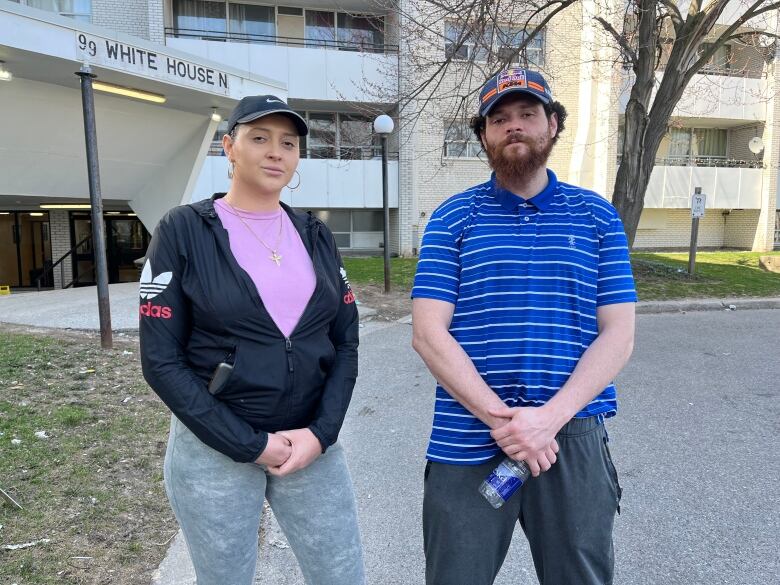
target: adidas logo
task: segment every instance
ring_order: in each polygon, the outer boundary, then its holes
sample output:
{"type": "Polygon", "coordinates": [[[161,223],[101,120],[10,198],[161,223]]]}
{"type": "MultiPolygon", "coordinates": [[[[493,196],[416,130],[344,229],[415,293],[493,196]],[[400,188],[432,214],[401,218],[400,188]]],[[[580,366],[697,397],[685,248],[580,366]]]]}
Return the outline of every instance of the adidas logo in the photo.
{"type": "Polygon", "coordinates": [[[172,279],[172,272],[165,272],[153,277],[153,274],[150,260],[147,259],[142,272],[140,280],[140,297],[143,299],[150,299],[155,297],[160,294],[165,290],[172,279]]]}

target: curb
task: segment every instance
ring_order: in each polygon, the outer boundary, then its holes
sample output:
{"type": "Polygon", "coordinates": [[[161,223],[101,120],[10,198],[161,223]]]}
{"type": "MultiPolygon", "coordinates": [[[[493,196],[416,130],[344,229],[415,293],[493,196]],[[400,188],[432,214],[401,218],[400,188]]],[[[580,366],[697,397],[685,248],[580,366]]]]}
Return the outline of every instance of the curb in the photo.
{"type": "Polygon", "coordinates": [[[641,301],[637,303],[636,314],[680,313],[698,311],[745,310],[774,309],[780,309],[780,298],[775,297],[765,298],[746,298],[719,299],[690,299],[666,301],[641,301]]]}

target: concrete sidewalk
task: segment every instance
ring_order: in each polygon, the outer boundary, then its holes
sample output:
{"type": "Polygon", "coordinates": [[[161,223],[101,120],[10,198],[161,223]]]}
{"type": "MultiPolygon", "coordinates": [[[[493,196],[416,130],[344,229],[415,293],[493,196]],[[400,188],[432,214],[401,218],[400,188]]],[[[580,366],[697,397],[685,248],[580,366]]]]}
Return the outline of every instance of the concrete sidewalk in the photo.
{"type": "MultiPolygon", "coordinates": [[[[64,329],[100,330],[97,303],[97,288],[93,286],[40,292],[29,292],[0,296],[0,322],[41,327],[64,329]]],[[[109,293],[112,327],[113,331],[138,331],[139,283],[132,282],[109,285],[109,293]]],[[[361,319],[365,320],[373,316],[377,311],[358,304],[361,319]]]]}
{"type": "MultiPolygon", "coordinates": [[[[0,322],[41,327],[88,330],[99,330],[96,287],[82,287],[73,289],[18,293],[0,297],[0,322]]],[[[668,301],[645,301],[637,303],[637,314],[657,313],[672,313],[698,311],[725,310],[732,306],[736,309],[780,309],[780,297],[762,298],[690,299],[668,301]]],[[[112,329],[116,331],[134,331],[138,329],[138,309],[139,303],[137,283],[121,283],[108,286],[111,308],[112,329]]],[[[357,305],[362,321],[367,321],[376,315],[376,310],[364,305],[357,305]]],[[[408,317],[401,321],[409,321],[408,317]]]]}

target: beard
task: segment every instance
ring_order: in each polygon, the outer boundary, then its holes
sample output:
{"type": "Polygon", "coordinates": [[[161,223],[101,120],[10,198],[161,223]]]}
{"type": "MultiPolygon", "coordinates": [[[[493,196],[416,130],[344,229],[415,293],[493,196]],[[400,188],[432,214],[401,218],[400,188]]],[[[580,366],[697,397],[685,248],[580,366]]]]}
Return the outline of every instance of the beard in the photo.
{"type": "Polygon", "coordinates": [[[502,183],[509,184],[525,180],[539,169],[545,167],[553,147],[553,141],[549,134],[537,137],[524,136],[519,133],[512,133],[498,144],[487,145],[486,152],[491,168],[495,171],[497,179],[502,183]],[[509,145],[522,142],[526,145],[528,151],[520,153],[508,153],[506,150],[509,145]]]}

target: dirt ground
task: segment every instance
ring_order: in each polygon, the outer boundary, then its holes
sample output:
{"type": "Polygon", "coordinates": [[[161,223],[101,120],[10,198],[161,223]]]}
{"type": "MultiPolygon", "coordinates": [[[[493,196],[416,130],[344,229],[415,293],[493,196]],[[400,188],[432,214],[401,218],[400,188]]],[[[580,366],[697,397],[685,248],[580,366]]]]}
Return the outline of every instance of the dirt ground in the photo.
{"type": "Polygon", "coordinates": [[[363,284],[359,285],[355,284],[353,288],[358,301],[365,306],[377,310],[377,314],[372,318],[379,320],[394,321],[411,314],[411,300],[409,296],[410,290],[391,290],[390,293],[385,294],[382,286],[363,284]]]}
{"type": "Polygon", "coordinates": [[[98,334],[0,325],[0,486],[24,508],[20,511],[7,504],[0,506],[0,582],[4,585],[86,584],[147,585],[178,528],[163,491],[161,468],[170,413],[143,381],[140,370],[137,335],[115,335],[113,350],[101,350],[98,334]],[[24,548],[8,549],[19,544],[24,548]]]}

